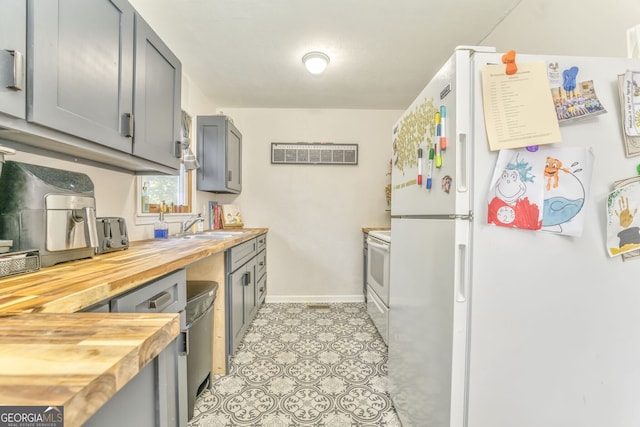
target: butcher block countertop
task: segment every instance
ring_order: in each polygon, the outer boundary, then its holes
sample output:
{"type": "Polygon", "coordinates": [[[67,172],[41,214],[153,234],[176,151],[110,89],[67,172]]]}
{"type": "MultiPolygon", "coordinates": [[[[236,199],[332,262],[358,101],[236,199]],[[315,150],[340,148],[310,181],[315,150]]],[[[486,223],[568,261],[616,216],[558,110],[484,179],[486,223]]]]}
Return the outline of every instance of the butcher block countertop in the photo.
{"type": "Polygon", "coordinates": [[[245,233],[221,240],[172,238],[161,240],[150,240],[131,242],[129,249],[99,255],[89,259],[68,262],[45,268],[36,272],[0,279],[0,312],[70,313],[79,311],[198,261],[267,232],[266,227],[257,229],[241,229],[245,233]]]}
{"type": "Polygon", "coordinates": [[[363,227],[362,230],[363,233],[367,234],[371,231],[384,230],[390,230],[390,227],[386,226],[388,227],[363,227]]]}
{"type": "Polygon", "coordinates": [[[244,233],[221,240],[189,238],[177,238],[132,242],[128,249],[96,256],[91,259],[74,261],[44,268],[39,271],[0,279],[0,405],[53,406],[64,406],[65,426],[79,426],[84,422],[167,346],[180,332],[179,314],[105,313],[78,312],[220,252],[265,233],[267,228],[255,229],[243,229],[244,233]]]}
{"type": "Polygon", "coordinates": [[[156,314],[95,313],[69,314],[36,314],[12,315],[4,313],[0,316],[0,404],[12,406],[45,406],[64,407],[64,425],[70,427],[79,426],[86,421],[149,362],[155,358],[180,332],[180,322],[178,313],[156,314]]]}

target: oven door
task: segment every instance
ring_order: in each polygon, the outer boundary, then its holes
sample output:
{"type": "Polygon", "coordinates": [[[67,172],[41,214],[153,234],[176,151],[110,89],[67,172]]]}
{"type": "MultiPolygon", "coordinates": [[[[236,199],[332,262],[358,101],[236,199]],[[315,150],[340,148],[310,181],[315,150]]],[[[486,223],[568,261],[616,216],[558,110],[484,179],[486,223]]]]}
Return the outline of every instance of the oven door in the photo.
{"type": "Polygon", "coordinates": [[[381,240],[369,236],[367,239],[368,252],[367,267],[367,284],[376,294],[383,303],[388,307],[389,305],[389,292],[390,270],[390,244],[381,240]]]}
{"type": "Polygon", "coordinates": [[[376,293],[369,288],[367,303],[367,312],[372,320],[384,342],[384,343],[388,345],[388,332],[389,312],[389,308],[377,297],[376,293]]]}

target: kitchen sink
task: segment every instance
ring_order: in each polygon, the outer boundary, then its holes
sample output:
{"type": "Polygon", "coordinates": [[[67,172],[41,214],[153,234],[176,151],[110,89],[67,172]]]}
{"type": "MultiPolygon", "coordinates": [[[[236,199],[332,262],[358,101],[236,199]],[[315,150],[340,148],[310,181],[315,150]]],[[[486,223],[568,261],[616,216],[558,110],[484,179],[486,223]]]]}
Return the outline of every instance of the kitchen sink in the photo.
{"type": "Polygon", "coordinates": [[[217,240],[221,240],[230,238],[242,235],[248,232],[246,231],[208,231],[203,233],[189,234],[183,235],[179,234],[172,236],[173,238],[190,239],[217,240]]]}

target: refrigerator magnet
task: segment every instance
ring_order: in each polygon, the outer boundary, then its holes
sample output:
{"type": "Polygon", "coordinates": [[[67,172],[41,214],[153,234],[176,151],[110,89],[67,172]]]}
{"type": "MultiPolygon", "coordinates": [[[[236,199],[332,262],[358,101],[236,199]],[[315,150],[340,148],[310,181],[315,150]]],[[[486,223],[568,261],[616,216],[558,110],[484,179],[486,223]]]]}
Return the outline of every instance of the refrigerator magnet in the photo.
{"type": "Polygon", "coordinates": [[[442,190],[446,193],[448,194],[450,191],[451,186],[452,182],[452,178],[448,175],[445,175],[442,179],[441,184],[442,190]]]}

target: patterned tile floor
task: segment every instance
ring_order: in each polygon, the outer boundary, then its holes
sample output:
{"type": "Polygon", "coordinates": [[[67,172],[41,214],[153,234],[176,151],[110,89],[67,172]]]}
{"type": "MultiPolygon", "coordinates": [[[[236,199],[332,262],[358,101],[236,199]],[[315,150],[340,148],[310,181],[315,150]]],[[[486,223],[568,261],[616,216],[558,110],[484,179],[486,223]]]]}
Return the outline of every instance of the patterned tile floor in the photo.
{"type": "Polygon", "coordinates": [[[366,312],[366,304],[330,304],[328,309],[313,309],[304,304],[266,304],[261,307],[230,364],[230,375],[214,378],[210,390],[205,390],[198,399],[189,427],[231,427],[250,426],[283,427],[313,426],[324,427],[369,427],[378,426],[401,427],[386,389],[387,349],[366,312]]]}

